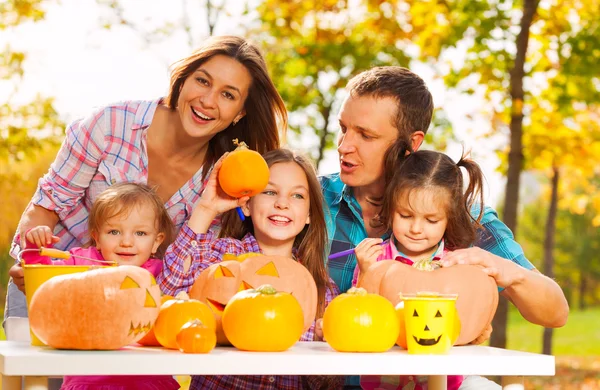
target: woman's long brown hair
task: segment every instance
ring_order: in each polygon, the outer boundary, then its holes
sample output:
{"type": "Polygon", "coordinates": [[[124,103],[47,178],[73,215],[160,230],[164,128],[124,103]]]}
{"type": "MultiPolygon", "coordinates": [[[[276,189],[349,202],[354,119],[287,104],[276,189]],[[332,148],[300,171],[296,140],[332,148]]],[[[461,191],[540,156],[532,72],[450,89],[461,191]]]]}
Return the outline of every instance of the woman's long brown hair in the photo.
{"type": "MultiPolygon", "coordinates": [[[[310,221],[296,237],[293,247],[298,250],[298,257],[314,278],[318,292],[317,318],[322,318],[325,307],[325,296],[326,290],[330,285],[329,276],[324,260],[327,242],[327,233],[321,188],[314,167],[308,159],[287,149],[275,149],[263,155],[269,167],[279,163],[293,162],[303,170],[307,178],[310,203],[309,213],[310,221]]],[[[248,233],[254,233],[251,216],[247,218],[242,222],[234,209],[222,215],[220,237],[232,237],[240,240],[248,233]]]]}
{"type": "Polygon", "coordinates": [[[225,129],[214,135],[210,141],[203,167],[203,177],[207,177],[210,167],[226,152],[235,149],[232,139],[237,139],[246,143],[250,149],[255,150],[262,154],[279,147],[280,135],[284,136],[287,128],[287,111],[284,103],[269,75],[265,61],[260,51],[255,45],[243,38],[234,36],[214,36],[205,41],[202,46],[195,51],[189,56],[177,62],[172,69],[170,87],[166,102],[167,106],[173,110],[177,109],[177,103],[183,83],[204,63],[217,55],[224,55],[237,61],[247,69],[253,79],[244,106],[246,115],[235,124],[231,124],[225,129]]]}

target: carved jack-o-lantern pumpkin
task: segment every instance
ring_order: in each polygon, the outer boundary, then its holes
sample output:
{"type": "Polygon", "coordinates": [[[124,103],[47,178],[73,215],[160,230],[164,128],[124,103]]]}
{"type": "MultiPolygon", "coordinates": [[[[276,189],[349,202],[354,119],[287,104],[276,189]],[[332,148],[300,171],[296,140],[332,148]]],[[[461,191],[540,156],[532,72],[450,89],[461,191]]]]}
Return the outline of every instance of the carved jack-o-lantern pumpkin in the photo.
{"type": "Polygon", "coordinates": [[[143,268],[132,266],[120,266],[112,268],[96,269],[80,273],[58,276],[53,278],[41,285],[32,298],[29,310],[30,324],[31,328],[38,338],[48,345],[57,349],[108,350],[117,349],[141,339],[151,328],[157,317],[160,306],[160,292],[152,274],[143,268]]]}
{"type": "Polygon", "coordinates": [[[359,281],[358,286],[365,288],[368,292],[379,294],[391,301],[394,306],[400,302],[402,295],[413,294],[423,291],[435,291],[442,294],[458,294],[456,305],[462,327],[460,335],[455,344],[460,345],[468,344],[482,334],[491,322],[496,310],[498,302],[498,290],[494,279],[483,272],[483,268],[475,265],[459,265],[427,271],[418,269],[394,260],[385,260],[377,262],[371,266],[359,281]]]}
{"type": "Polygon", "coordinates": [[[279,256],[245,256],[241,259],[225,261],[210,266],[200,274],[190,291],[190,297],[207,303],[215,315],[217,322],[217,339],[219,344],[229,344],[222,329],[221,318],[225,306],[237,292],[267,284],[273,286],[276,290],[292,294],[299,302],[303,310],[305,331],[311,326],[315,319],[317,306],[317,289],[313,277],[305,267],[292,259],[279,256]]]}
{"type": "Polygon", "coordinates": [[[461,326],[455,303],[458,296],[431,294],[403,297],[403,301],[398,304],[396,308],[401,323],[404,330],[398,340],[398,344],[408,349],[408,353],[423,354],[439,354],[446,353],[452,346],[457,341],[461,326]],[[405,336],[404,340],[400,341],[401,336],[405,336]]]}

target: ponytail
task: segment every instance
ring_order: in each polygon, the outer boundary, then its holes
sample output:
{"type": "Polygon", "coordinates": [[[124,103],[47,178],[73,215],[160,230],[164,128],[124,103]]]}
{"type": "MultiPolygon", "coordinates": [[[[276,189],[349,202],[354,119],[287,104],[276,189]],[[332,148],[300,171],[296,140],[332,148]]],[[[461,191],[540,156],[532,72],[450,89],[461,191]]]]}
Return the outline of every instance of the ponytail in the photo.
{"type": "Polygon", "coordinates": [[[470,159],[464,153],[456,164],[458,169],[465,168],[469,178],[469,184],[463,196],[463,203],[467,212],[473,221],[478,225],[480,222],[483,215],[484,204],[483,189],[483,172],[477,163],[470,159]],[[474,218],[471,213],[472,206],[477,200],[479,207],[479,213],[476,219],[474,218]]]}

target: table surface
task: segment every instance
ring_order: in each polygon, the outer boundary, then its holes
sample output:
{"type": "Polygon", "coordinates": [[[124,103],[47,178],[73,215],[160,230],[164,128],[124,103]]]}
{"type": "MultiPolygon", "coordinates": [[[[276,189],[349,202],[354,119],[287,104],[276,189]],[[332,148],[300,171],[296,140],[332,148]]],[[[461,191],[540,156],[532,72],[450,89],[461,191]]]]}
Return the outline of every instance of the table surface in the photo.
{"type": "Polygon", "coordinates": [[[185,354],[175,350],[135,346],[129,346],[117,351],[89,351],[57,350],[47,347],[34,347],[25,342],[0,341],[0,373],[9,376],[115,375],[338,375],[489,375],[512,376],[550,376],[555,374],[555,356],[515,351],[482,346],[469,346],[453,347],[447,355],[411,355],[396,346],[386,353],[339,353],[323,342],[299,342],[286,352],[244,352],[231,347],[217,347],[208,354],[185,354]]]}

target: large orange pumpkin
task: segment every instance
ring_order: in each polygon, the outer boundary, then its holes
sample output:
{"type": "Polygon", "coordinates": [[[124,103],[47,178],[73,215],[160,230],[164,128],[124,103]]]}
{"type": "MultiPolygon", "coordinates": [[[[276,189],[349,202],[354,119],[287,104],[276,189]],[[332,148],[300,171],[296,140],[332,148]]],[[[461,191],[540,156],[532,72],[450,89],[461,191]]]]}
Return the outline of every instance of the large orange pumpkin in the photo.
{"type": "Polygon", "coordinates": [[[249,256],[245,253],[243,261],[225,261],[210,266],[201,273],[190,290],[190,297],[207,303],[215,315],[217,322],[217,339],[219,344],[229,344],[222,329],[221,320],[222,313],[230,299],[239,291],[254,288],[267,283],[272,286],[278,291],[290,293],[296,298],[302,307],[304,319],[304,331],[308,330],[315,320],[317,305],[317,289],[314,279],[308,270],[295,260],[279,256],[249,256]]]}
{"type": "Polygon", "coordinates": [[[358,285],[370,292],[379,294],[386,298],[395,306],[401,301],[401,294],[415,294],[419,292],[432,291],[442,294],[458,294],[456,308],[459,314],[461,326],[461,332],[455,345],[462,345],[467,344],[476,339],[486,328],[490,323],[495,313],[498,302],[498,290],[494,279],[483,272],[483,267],[471,265],[457,265],[446,268],[440,268],[430,271],[418,269],[394,260],[384,260],[373,264],[361,278],[358,285]]]}
{"type": "Polygon", "coordinates": [[[253,196],[261,192],[267,186],[269,178],[269,168],[263,157],[257,152],[249,149],[245,143],[234,139],[233,143],[239,146],[233,151],[223,160],[218,176],[219,185],[227,195],[236,198],[240,198],[246,196],[253,196]]]}
{"type": "Polygon", "coordinates": [[[228,339],[238,349],[250,351],[275,352],[285,351],[297,342],[303,334],[303,312],[296,298],[289,293],[279,292],[270,285],[263,285],[255,289],[250,289],[239,292],[230,300],[224,311],[222,321],[224,331],[228,339]]]}
{"type": "Polygon", "coordinates": [[[398,317],[392,304],[384,298],[376,294],[367,293],[363,288],[351,288],[347,293],[341,294],[332,300],[325,311],[323,319],[323,332],[325,341],[334,349],[341,352],[383,352],[388,350],[393,346],[397,339],[400,331],[398,317]]]}
{"type": "Polygon", "coordinates": [[[123,265],[125,266],[89,270],[85,272],[54,277],[42,284],[32,297],[29,313],[30,326],[38,338],[49,346],[60,349],[104,350],[118,349],[140,339],[150,330],[158,315],[160,302],[160,291],[151,273],[140,267],[123,265]]]}
{"type": "Polygon", "coordinates": [[[178,349],[176,338],[183,325],[190,321],[198,319],[207,327],[216,331],[216,323],[213,314],[206,304],[197,300],[189,298],[188,294],[184,292],[179,292],[175,298],[166,302],[161,307],[154,326],[155,337],[162,346],[171,349],[178,349]]]}

